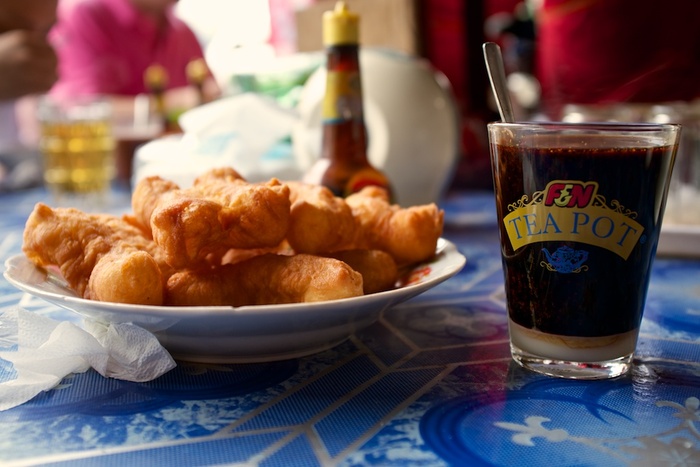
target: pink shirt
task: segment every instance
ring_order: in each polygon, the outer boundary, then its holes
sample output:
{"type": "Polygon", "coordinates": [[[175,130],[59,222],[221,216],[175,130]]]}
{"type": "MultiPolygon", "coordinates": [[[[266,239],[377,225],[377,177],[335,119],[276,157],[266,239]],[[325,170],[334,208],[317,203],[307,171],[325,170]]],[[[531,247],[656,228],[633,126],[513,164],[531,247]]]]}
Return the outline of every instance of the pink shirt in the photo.
{"type": "Polygon", "coordinates": [[[84,0],[61,14],[57,24],[51,32],[51,39],[59,58],[59,80],[50,92],[55,95],[66,96],[100,94],[107,94],[133,96],[147,91],[143,78],[145,70],[152,64],[160,64],[168,73],[167,89],[187,85],[186,66],[189,61],[203,56],[201,47],[195,35],[184,22],[175,17],[171,8],[167,16],[168,26],[161,33],[153,20],[140,14],[128,0],[84,0]]]}

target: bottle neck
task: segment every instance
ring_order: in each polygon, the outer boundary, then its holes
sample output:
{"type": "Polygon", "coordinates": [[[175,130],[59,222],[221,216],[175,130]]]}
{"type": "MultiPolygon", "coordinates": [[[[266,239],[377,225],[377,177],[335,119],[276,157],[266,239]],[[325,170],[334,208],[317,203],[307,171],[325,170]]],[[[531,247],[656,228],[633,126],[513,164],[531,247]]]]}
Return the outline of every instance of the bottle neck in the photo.
{"type": "Polygon", "coordinates": [[[345,161],[352,164],[365,164],[367,160],[366,152],[367,140],[363,108],[363,99],[359,58],[359,47],[355,44],[331,46],[327,48],[327,64],[326,91],[324,97],[322,111],[323,133],[323,156],[345,161]]]}
{"type": "Polygon", "coordinates": [[[359,44],[339,44],[339,45],[326,46],[326,68],[329,70],[343,70],[343,69],[359,71],[360,67],[359,58],[359,44]]]}
{"type": "Polygon", "coordinates": [[[322,112],[323,124],[334,124],[352,121],[364,125],[362,84],[358,51],[358,45],[340,45],[327,48],[326,79],[326,91],[324,97],[322,112]]]}

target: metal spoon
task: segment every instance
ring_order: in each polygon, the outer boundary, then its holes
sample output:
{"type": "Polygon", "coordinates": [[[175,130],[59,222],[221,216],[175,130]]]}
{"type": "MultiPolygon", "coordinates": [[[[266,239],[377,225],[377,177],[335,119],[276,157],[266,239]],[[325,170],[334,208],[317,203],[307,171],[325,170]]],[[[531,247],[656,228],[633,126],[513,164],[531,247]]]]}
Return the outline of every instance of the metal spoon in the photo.
{"type": "Polygon", "coordinates": [[[483,51],[489,78],[501,119],[504,122],[514,122],[515,120],[506,83],[506,78],[502,56],[500,48],[496,43],[490,42],[483,43],[483,51]]]}

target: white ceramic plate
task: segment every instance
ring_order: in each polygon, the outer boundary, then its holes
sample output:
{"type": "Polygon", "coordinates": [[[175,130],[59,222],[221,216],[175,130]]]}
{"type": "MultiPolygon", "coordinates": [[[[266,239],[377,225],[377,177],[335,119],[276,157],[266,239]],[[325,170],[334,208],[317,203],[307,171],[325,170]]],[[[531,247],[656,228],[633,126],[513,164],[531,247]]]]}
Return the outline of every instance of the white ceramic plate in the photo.
{"type": "Polygon", "coordinates": [[[133,323],[153,332],[165,348],[177,359],[200,362],[223,363],[237,363],[271,361],[295,358],[323,351],[344,341],[354,332],[375,323],[382,311],[428,290],[458,273],[467,261],[451,242],[440,239],[437,256],[433,261],[415,267],[407,277],[407,284],[393,290],[355,298],[306,304],[239,307],[175,307],[128,305],[87,300],[77,297],[60,276],[36,267],[23,255],[16,255],[6,260],[4,276],[12,284],[23,291],[86,317],[108,323],[133,323]]]}

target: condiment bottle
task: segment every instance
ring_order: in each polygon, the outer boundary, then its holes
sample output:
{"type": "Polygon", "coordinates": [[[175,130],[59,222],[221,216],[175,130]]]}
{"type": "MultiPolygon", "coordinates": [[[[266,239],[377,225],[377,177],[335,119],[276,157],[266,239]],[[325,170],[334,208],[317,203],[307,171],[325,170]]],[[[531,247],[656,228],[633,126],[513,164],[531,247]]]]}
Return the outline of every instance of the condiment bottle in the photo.
{"type": "Polygon", "coordinates": [[[169,77],[165,68],[158,64],[153,64],[146,69],[144,73],[144,82],[151,95],[153,96],[156,116],[160,119],[162,124],[164,133],[173,133],[179,131],[176,122],[172,122],[168,115],[165,103],[165,91],[167,87],[169,77]]]}
{"type": "Polygon", "coordinates": [[[323,42],[326,49],[326,88],[322,106],[322,139],[321,156],[304,176],[304,181],[326,186],[337,196],[345,197],[371,185],[385,187],[391,193],[390,182],[385,175],[370,164],[367,157],[367,136],[363,111],[363,101],[359,55],[359,16],[348,9],[344,1],[338,1],[334,10],[325,12],[323,18],[323,42]]]}
{"type": "Polygon", "coordinates": [[[186,67],[186,74],[188,81],[196,90],[198,98],[197,105],[201,105],[207,102],[204,90],[204,83],[208,75],[209,70],[203,58],[199,58],[189,61],[186,67]]]}

